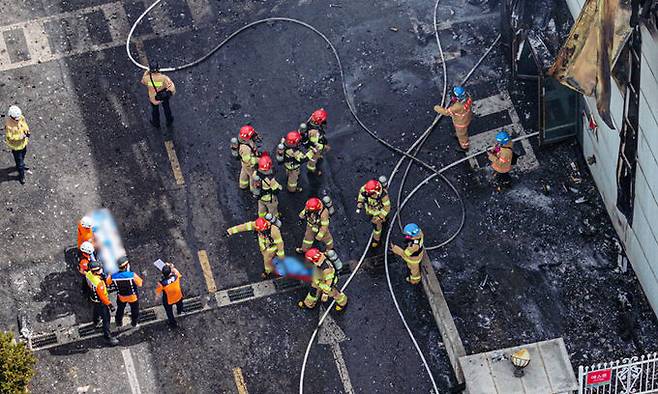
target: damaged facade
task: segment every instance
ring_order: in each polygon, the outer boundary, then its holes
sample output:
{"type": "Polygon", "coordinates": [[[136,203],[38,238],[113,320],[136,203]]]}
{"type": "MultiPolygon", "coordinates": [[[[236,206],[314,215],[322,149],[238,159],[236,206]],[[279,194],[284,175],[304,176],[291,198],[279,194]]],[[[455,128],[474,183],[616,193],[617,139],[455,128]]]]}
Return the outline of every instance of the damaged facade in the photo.
{"type": "MultiPolygon", "coordinates": [[[[626,42],[612,71],[609,93],[609,112],[613,128],[608,126],[597,110],[596,97],[584,96],[583,126],[580,138],[583,152],[616,231],[624,246],[627,255],[655,312],[658,311],[658,265],[654,256],[658,255],[658,56],[658,34],[653,26],[657,2],[645,2],[637,36],[631,35],[626,42]],[[635,95],[636,85],[640,93],[635,95]],[[595,122],[589,122],[590,115],[595,122]]],[[[584,7],[597,1],[575,0],[565,0],[574,19],[578,20],[584,7]]]]}

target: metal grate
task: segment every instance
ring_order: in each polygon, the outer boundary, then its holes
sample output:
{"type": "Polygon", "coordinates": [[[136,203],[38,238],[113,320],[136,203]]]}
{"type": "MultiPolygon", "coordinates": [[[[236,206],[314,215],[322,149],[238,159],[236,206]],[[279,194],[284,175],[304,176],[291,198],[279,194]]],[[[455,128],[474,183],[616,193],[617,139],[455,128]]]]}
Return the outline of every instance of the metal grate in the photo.
{"type": "Polygon", "coordinates": [[[203,305],[200,298],[197,297],[189,299],[185,299],[183,302],[184,309],[184,313],[188,313],[199,310],[203,309],[203,305]]]}
{"type": "Polygon", "coordinates": [[[252,286],[246,286],[241,288],[230,290],[227,293],[230,301],[233,302],[241,300],[255,296],[254,295],[254,290],[252,286]]]}
{"type": "Polygon", "coordinates": [[[102,332],[102,327],[96,327],[94,323],[82,326],[81,325],[78,329],[78,333],[81,338],[86,337],[102,332]]]}
{"type": "Polygon", "coordinates": [[[280,278],[282,279],[277,279],[273,281],[276,291],[282,291],[294,288],[301,286],[301,285],[300,281],[294,279],[288,278],[280,278]]]}
{"type": "Polygon", "coordinates": [[[143,323],[151,321],[157,320],[157,316],[154,310],[150,309],[148,310],[143,311],[143,313],[140,313],[139,319],[139,323],[143,323]]]}
{"type": "Polygon", "coordinates": [[[32,349],[34,349],[58,343],[58,341],[57,337],[55,333],[48,333],[50,334],[46,334],[37,336],[31,338],[31,343],[32,349]]]}

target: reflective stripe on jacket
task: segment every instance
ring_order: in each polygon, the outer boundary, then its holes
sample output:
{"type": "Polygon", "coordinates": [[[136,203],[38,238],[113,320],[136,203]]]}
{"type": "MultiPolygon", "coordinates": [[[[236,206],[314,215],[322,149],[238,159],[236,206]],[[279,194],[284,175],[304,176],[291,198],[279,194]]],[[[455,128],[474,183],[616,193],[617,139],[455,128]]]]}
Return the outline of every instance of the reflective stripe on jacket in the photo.
{"type": "Polygon", "coordinates": [[[118,298],[121,302],[130,303],[138,300],[138,292],[137,287],[141,287],[143,283],[142,278],[138,275],[131,271],[120,271],[109,276],[106,280],[106,283],[109,287],[113,282],[117,284],[118,293],[118,298]]]}
{"type": "Polygon", "coordinates": [[[101,302],[106,305],[110,305],[111,303],[105,284],[99,275],[94,275],[91,271],[87,271],[86,275],[87,284],[91,290],[90,295],[91,301],[97,303],[101,302]]]}

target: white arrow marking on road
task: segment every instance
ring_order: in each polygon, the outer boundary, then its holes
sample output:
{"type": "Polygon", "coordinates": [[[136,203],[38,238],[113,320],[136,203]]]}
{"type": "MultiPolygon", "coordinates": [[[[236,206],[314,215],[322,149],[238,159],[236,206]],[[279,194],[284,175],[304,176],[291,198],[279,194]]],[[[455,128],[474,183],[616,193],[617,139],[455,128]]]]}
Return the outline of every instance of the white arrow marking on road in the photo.
{"type": "MultiPolygon", "coordinates": [[[[348,339],[331,315],[328,315],[318,333],[318,344],[330,346],[337,368],[341,380],[346,394],[354,394],[354,392],[349,375],[348,371],[339,343],[348,339]]],[[[324,315],[324,308],[320,307],[320,316],[324,315]]]]}

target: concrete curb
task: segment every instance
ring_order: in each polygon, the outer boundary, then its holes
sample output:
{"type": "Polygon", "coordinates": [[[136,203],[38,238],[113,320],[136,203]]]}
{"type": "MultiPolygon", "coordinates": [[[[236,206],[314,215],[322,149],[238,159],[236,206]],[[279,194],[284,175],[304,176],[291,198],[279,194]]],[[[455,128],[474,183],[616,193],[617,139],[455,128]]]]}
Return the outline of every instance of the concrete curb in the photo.
{"type": "Polygon", "coordinates": [[[447,304],[438,279],[429,259],[427,252],[425,252],[421,265],[422,282],[423,288],[428,299],[432,312],[434,318],[441,334],[446,351],[458,382],[460,384],[464,384],[464,377],[462,369],[459,362],[460,357],[466,356],[464,347],[447,304]]]}

